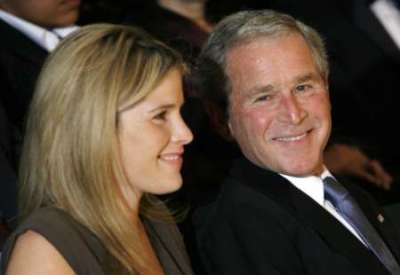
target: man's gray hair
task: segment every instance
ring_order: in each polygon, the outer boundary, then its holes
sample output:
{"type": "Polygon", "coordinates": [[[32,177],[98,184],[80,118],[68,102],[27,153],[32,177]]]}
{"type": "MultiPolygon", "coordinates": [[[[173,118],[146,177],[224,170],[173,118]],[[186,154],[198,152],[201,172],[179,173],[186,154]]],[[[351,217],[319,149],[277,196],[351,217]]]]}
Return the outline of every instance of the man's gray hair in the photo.
{"type": "Polygon", "coordinates": [[[211,60],[220,66],[225,70],[226,62],[226,56],[230,49],[241,44],[244,44],[262,37],[269,37],[273,38],[294,33],[300,34],[303,37],[310,48],[315,62],[322,77],[327,80],[329,72],[328,60],[326,50],[322,39],[316,30],[296,20],[289,15],[270,10],[254,10],[252,11],[242,11],[229,16],[223,19],[216,27],[210,36],[200,55],[200,59],[206,59],[211,60]]]}

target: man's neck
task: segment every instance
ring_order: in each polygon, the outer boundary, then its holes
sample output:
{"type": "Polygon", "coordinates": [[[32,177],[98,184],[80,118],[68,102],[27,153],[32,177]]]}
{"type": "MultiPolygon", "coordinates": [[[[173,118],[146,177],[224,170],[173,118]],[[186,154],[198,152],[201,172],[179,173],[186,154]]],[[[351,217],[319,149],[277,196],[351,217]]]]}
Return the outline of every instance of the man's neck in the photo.
{"type": "Polygon", "coordinates": [[[4,10],[3,11],[13,15],[19,18],[23,18],[25,20],[21,15],[19,11],[10,3],[8,1],[4,1],[0,0],[0,10],[4,10]]]}
{"type": "Polygon", "coordinates": [[[8,6],[6,3],[0,1],[0,10],[2,10],[9,13],[12,13],[12,10],[11,12],[8,6]]]}

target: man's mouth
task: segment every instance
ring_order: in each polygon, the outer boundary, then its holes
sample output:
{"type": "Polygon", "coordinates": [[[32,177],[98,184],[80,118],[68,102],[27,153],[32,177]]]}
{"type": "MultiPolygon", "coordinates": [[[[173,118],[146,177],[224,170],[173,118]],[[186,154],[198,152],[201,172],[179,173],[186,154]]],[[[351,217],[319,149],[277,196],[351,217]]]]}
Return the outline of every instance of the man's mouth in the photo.
{"type": "Polygon", "coordinates": [[[309,130],[305,132],[300,134],[288,135],[277,137],[273,138],[273,140],[283,142],[290,142],[299,141],[305,138],[311,131],[312,130],[309,130]]]}

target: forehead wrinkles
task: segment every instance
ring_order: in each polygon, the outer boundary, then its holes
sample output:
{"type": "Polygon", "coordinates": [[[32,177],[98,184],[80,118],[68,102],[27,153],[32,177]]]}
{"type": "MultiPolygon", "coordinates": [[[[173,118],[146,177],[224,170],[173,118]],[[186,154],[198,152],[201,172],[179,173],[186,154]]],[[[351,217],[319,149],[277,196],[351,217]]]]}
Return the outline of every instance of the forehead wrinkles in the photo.
{"type": "Polygon", "coordinates": [[[246,96],[249,90],[254,86],[266,83],[253,83],[254,79],[248,74],[257,72],[260,74],[267,74],[268,69],[265,65],[265,61],[261,57],[256,54],[251,54],[259,48],[263,48],[267,45],[263,43],[257,43],[257,41],[253,41],[254,43],[251,42],[249,43],[239,45],[233,48],[227,53],[226,58],[226,64],[225,69],[230,82],[230,91],[229,98],[231,101],[233,97],[238,98],[242,98],[246,96]],[[249,72],[249,68],[251,68],[251,72],[249,72]]]}
{"type": "Polygon", "coordinates": [[[299,64],[303,64],[302,69],[321,75],[317,63],[313,57],[311,50],[303,37],[297,34],[288,34],[275,37],[261,37],[255,40],[240,44],[230,50],[226,56],[226,72],[232,83],[234,88],[236,88],[235,93],[247,93],[253,86],[263,86],[267,84],[275,84],[273,83],[264,83],[265,78],[260,76],[268,77],[272,73],[274,79],[279,80],[283,83],[288,80],[287,76],[295,77],[295,74],[302,74],[305,72],[299,71],[299,64]],[[297,46],[290,47],[294,42],[297,46]],[[287,70],[280,70],[286,66],[287,70]],[[254,81],[259,82],[263,83],[254,83],[254,81]]]}
{"type": "MultiPolygon", "coordinates": [[[[269,48],[270,45],[275,43],[281,39],[292,35],[292,33],[285,33],[287,32],[273,35],[263,35],[242,40],[233,45],[227,52],[225,57],[224,68],[228,78],[227,93],[229,109],[233,108],[232,104],[239,104],[243,96],[246,96],[247,92],[255,85],[262,85],[266,83],[252,83],[254,79],[249,81],[250,76],[248,71],[250,67],[253,74],[258,71],[259,74],[268,74],[268,69],[271,66],[265,66],[265,59],[258,54],[252,54],[256,51],[260,53],[260,49],[269,48]],[[232,102],[234,96],[236,100],[232,102]]],[[[261,82],[261,79],[255,79],[261,82]]]]}
{"type": "Polygon", "coordinates": [[[229,50],[226,56],[225,63],[225,70],[229,81],[228,88],[229,88],[227,96],[228,102],[228,110],[229,118],[232,118],[232,113],[238,114],[239,110],[240,102],[240,98],[243,94],[243,90],[238,88],[241,84],[246,83],[246,77],[240,69],[240,63],[243,62],[241,57],[238,53],[239,49],[249,48],[244,45],[239,45],[229,50]],[[232,112],[234,108],[236,111],[232,112]]]}
{"type": "Polygon", "coordinates": [[[226,69],[227,75],[229,78],[231,85],[231,92],[239,92],[234,89],[235,88],[236,88],[238,83],[242,83],[245,79],[245,76],[240,68],[242,63],[243,63],[243,52],[244,54],[248,47],[239,46],[241,47],[236,47],[230,50],[227,55],[226,60],[226,69]],[[240,50],[240,55],[239,53],[240,50]]]}

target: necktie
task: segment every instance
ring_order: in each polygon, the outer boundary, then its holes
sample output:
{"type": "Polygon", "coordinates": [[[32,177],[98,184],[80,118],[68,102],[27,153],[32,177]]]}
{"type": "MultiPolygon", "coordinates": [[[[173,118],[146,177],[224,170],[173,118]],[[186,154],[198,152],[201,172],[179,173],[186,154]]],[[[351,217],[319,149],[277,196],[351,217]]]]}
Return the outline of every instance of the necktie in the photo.
{"type": "Polygon", "coordinates": [[[400,275],[400,268],[396,260],[373,226],[370,223],[358,205],[343,186],[332,177],[327,177],[323,179],[326,198],[333,204],[339,213],[357,232],[365,243],[387,269],[393,274],[400,275]]]}

